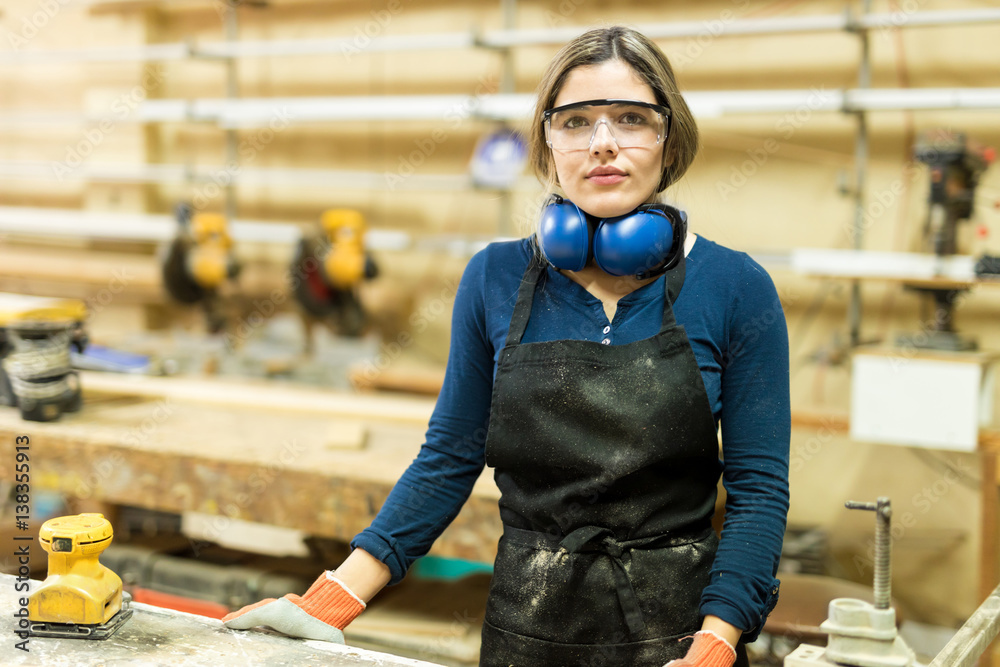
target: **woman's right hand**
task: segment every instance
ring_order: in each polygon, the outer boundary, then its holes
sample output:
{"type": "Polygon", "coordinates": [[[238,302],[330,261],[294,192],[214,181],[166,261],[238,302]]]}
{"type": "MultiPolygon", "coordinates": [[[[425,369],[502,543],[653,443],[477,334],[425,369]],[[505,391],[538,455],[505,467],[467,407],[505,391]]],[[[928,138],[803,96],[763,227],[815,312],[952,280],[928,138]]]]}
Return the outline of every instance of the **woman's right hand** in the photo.
{"type": "Polygon", "coordinates": [[[344,643],[343,629],[366,608],[366,603],[390,581],[391,575],[386,565],[362,549],[355,549],[335,572],[324,571],[303,596],[290,594],[278,599],[265,599],[229,614],[222,619],[225,626],[234,629],[248,629],[259,626],[267,626],[290,636],[344,643]]]}
{"type": "Polygon", "coordinates": [[[320,575],[303,596],[289,594],[279,599],[266,599],[229,614],[221,620],[227,628],[243,630],[265,625],[289,636],[344,644],[343,629],[366,608],[366,604],[329,570],[320,575]]]}

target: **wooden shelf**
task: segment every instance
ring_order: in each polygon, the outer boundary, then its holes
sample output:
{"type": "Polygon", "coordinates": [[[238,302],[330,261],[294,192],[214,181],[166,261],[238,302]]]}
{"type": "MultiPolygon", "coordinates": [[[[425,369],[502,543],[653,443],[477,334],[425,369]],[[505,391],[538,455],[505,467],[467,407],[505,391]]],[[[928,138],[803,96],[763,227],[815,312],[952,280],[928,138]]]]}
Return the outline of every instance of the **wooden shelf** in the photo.
{"type": "MultiPolygon", "coordinates": [[[[294,40],[246,40],[223,42],[153,44],[126,48],[26,52],[0,55],[0,63],[43,64],[66,62],[127,61],[165,61],[198,58],[219,59],[341,54],[344,48],[356,48],[354,36],[330,38],[294,40]]],[[[881,29],[888,25],[905,28],[1000,22],[1000,9],[963,10],[909,12],[904,22],[899,22],[897,13],[873,13],[857,16],[846,13],[823,15],[728,20],[713,37],[755,36],[837,31],[852,32],[881,29]]],[[[379,36],[372,37],[363,50],[368,53],[399,51],[407,52],[479,48],[497,50],[528,46],[560,45],[588,29],[588,25],[497,30],[475,30],[449,33],[379,36]]],[[[100,11],[137,10],[157,7],[202,10],[213,8],[207,0],[83,0],[78,3],[100,11]]],[[[653,39],[663,40],[701,37],[706,33],[706,21],[682,21],[678,22],[638,24],[636,29],[653,39]]],[[[297,5],[317,0],[298,0],[297,5]]]]}

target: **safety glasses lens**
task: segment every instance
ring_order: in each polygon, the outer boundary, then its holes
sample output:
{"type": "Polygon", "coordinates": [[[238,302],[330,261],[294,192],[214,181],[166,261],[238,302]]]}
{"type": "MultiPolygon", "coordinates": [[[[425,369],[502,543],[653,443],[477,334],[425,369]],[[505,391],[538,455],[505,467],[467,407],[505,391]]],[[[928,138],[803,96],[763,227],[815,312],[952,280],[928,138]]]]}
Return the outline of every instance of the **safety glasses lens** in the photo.
{"type": "Polygon", "coordinates": [[[655,109],[638,105],[615,104],[583,106],[553,111],[545,121],[546,139],[552,148],[562,150],[578,150],[590,148],[600,125],[605,125],[619,148],[656,146],[663,138],[665,122],[663,114],[655,109]]]}

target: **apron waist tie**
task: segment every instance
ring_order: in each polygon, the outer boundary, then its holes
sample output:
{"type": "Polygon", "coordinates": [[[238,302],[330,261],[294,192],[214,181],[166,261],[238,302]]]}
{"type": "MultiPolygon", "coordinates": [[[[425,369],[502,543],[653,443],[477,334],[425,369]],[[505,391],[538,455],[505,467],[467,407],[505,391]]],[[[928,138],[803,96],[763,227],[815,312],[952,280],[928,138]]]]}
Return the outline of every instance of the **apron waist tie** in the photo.
{"type": "Polygon", "coordinates": [[[572,553],[596,552],[610,556],[617,595],[630,635],[635,636],[645,629],[644,618],[622,558],[631,549],[650,549],[674,547],[701,541],[713,531],[708,519],[696,525],[662,534],[619,541],[611,529],[597,526],[582,526],[561,537],[539,531],[517,528],[510,525],[504,525],[504,536],[531,547],[561,550],[572,553]]]}
{"type": "Polygon", "coordinates": [[[634,636],[645,630],[646,622],[639,607],[639,599],[636,595],[622,559],[631,549],[660,549],[703,541],[712,531],[712,524],[706,520],[699,524],[663,534],[626,540],[618,540],[611,529],[598,526],[581,526],[564,537],[508,525],[504,525],[504,536],[517,542],[534,548],[564,550],[570,553],[594,552],[604,554],[611,558],[612,571],[619,604],[630,634],[634,636]]]}
{"type": "Polygon", "coordinates": [[[584,526],[569,533],[559,544],[560,548],[572,553],[595,551],[605,554],[610,557],[618,600],[626,623],[631,636],[636,636],[645,629],[645,622],[633,587],[621,558],[625,550],[622,544],[617,541],[612,531],[606,528],[594,526],[584,526]]]}

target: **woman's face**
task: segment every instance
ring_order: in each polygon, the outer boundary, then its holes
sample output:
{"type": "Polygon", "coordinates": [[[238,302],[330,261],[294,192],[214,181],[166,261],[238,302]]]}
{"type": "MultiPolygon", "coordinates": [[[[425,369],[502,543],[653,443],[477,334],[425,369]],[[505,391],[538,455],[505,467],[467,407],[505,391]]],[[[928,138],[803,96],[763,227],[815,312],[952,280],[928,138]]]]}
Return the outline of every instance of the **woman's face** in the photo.
{"type": "MultiPolygon", "coordinates": [[[[661,161],[665,140],[651,147],[619,148],[606,124],[599,124],[592,143],[588,150],[570,151],[551,150],[559,182],[568,198],[585,211],[600,218],[622,215],[631,211],[641,204],[652,201],[661,176],[661,161]],[[595,170],[616,171],[621,173],[599,175],[595,170]]],[[[600,99],[626,99],[657,104],[653,91],[624,61],[612,60],[596,65],[580,66],[571,70],[555,100],[554,107],[581,101],[600,99]]]]}

